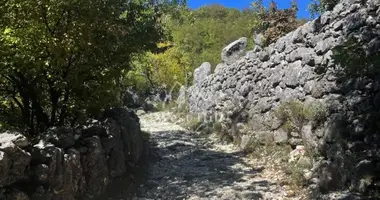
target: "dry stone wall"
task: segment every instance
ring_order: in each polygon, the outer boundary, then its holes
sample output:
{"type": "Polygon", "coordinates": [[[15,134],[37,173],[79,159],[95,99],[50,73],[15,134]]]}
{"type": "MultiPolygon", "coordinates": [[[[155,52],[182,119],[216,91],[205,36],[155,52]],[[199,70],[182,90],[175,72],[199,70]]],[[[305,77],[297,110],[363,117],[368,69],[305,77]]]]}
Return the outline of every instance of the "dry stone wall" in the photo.
{"type": "MultiPolygon", "coordinates": [[[[207,111],[212,112],[221,110],[228,105],[230,101],[240,102],[249,101],[245,108],[253,113],[265,114],[284,101],[291,99],[335,101],[341,92],[337,91],[335,71],[331,57],[333,48],[346,42],[348,38],[354,37],[368,43],[370,49],[378,49],[380,41],[380,12],[378,0],[361,1],[349,0],[344,0],[331,11],[325,13],[317,19],[309,22],[303,26],[281,38],[275,43],[265,48],[257,47],[252,51],[247,52],[246,55],[233,62],[229,60],[217,66],[214,73],[199,81],[188,90],[188,95],[190,110],[195,113],[207,111]]],[[[236,42],[240,43],[245,39],[241,39],[236,42]]]]}
{"type": "MultiPolygon", "coordinates": [[[[373,113],[379,113],[380,103],[380,74],[374,74],[370,77],[364,76],[357,78],[340,79],[342,67],[333,62],[333,48],[344,44],[349,40],[354,39],[364,44],[368,54],[374,54],[380,52],[380,0],[343,0],[331,10],[325,13],[318,18],[305,24],[267,47],[256,46],[255,48],[233,62],[229,59],[218,65],[213,73],[189,88],[187,92],[187,98],[189,109],[192,113],[200,113],[204,115],[212,115],[216,113],[223,113],[225,117],[224,130],[233,137],[238,137],[242,146],[247,145],[252,138],[264,143],[270,142],[287,143],[293,146],[303,145],[320,156],[315,162],[309,176],[311,187],[319,191],[326,191],[344,188],[353,188],[357,191],[364,192],[375,184],[373,180],[380,180],[377,175],[380,171],[380,163],[376,159],[380,154],[378,148],[380,139],[376,121],[380,117],[373,113]],[[320,125],[304,124],[299,131],[289,133],[283,130],[281,121],[273,115],[280,105],[293,100],[301,101],[305,105],[313,105],[318,104],[325,105],[327,110],[327,119],[320,125]],[[365,179],[366,174],[371,178],[365,179]]],[[[235,43],[240,43],[245,39],[240,39],[235,43]]],[[[224,52],[233,52],[228,49],[223,51],[222,56],[224,52]]],[[[238,48],[237,54],[243,52],[238,48]]]]}
{"type": "Polygon", "coordinates": [[[35,144],[19,133],[15,132],[0,133],[0,199],[9,200],[27,200],[31,199],[46,200],[54,200],[93,199],[105,193],[114,178],[128,175],[133,167],[139,163],[144,147],[138,117],[132,112],[120,108],[116,108],[106,112],[102,121],[93,120],[88,122],[86,126],[81,126],[74,129],[68,128],[51,128],[39,138],[35,144]]]}

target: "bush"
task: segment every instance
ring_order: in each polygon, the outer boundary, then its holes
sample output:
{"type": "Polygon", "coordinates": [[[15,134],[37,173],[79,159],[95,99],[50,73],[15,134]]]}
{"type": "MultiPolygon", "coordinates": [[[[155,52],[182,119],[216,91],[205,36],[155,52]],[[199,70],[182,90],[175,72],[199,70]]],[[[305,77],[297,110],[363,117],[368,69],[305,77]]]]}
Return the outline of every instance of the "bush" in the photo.
{"type": "Polygon", "coordinates": [[[335,5],[339,3],[339,0],[313,0],[309,5],[309,10],[312,16],[313,17],[317,16],[321,14],[327,10],[331,10],[333,9],[335,5]]]}
{"type": "Polygon", "coordinates": [[[304,168],[297,165],[291,164],[285,164],[283,168],[285,173],[289,175],[290,175],[292,183],[296,186],[302,186],[306,184],[307,183],[304,176],[304,168]]]}
{"type": "Polygon", "coordinates": [[[311,118],[309,119],[314,125],[318,125],[324,121],[326,120],[328,114],[328,110],[326,106],[324,104],[317,102],[319,103],[312,104],[310,110],[311,108],[311,118]]]}
{"type": "Polygon", "coordinates": [[[252,5],[253,7],[258,13],[260,24],[255,30],[257,32],[262,32],[264,37],[262,42],[265,47],[272,43],[277,41],[281,37],[294,30],[305,23],[306,23],[306,20],[301,20],[297,18],[298,4],[293,0],[291,8],[285,9],[279,9],[276,3],[272,0],[268,8],[265,8],[262,0],[255,0],[252,5]]]}
{"type": "Polygon", "coordinates": [[[327,115],[327,108],[321,103],[316,103],[312,105],[306,105],[300,101],[296,100],[293,100],[280,105],[275,112],[275,116],[283,122],[282,128],[289,132],[295,131],[300,132],[302,128],[306,123],[311,122],[315,125],[319,124],[326,119],[327,115]]]}
{"type": "Polygon", "coordinates": [[[275,116],[283,122],[283,128],[289,132],[294,131],[300,131],[300,130],[307,120],[307,119],[311,118],[311,111],[304,106],[302,102],[298,101],[292,101],[284,103],[278,107],[275,113],[275,116]]]}

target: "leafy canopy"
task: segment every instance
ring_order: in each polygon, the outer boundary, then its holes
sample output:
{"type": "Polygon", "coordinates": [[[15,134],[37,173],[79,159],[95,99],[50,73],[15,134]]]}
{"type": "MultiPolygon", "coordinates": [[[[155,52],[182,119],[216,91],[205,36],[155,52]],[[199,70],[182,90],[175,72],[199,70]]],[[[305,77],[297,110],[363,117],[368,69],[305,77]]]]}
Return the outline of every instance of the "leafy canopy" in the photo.
{"type": "Polygon", "coordinates": [[[0,5],[1,20],[0,29],[0,99],[1,105],[0,120],[3,126],[25,128],[31,133],[36,133],[54,125],[74,124],[89,116],[97,116],[101,110],[117,104],[117,96],[120,91],[119,82],[122,73],[129,70],[130,62],[133,55],[156,49],[156,43],[165,37],[161,16],[169,9],[177,7],[183,1],[133,0],[128,1],[122,0],[105,1],[101,0],[49,0],[9,0],[0,5]]]}
{"type": "Polygon", "coordinates": [[[313,17],[317,16],[328,10],[332,10],[333,9],[335,5],[339,3],[339,0],[314,0],[310,3],[309,8],[312,18],[313,17]]]}

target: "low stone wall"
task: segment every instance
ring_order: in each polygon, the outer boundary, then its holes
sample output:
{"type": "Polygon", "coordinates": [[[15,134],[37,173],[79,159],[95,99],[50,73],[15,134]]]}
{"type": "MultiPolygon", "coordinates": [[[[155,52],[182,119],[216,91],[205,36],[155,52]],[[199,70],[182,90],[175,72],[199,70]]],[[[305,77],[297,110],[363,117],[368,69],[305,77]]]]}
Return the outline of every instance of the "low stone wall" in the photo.
{"type": "Polygon", "coordinates": [[[48,200],[93,199],[104,193],[114,178],[128,175],[132,169],[139,163],[144,147],[138,118],[134,113],[117,107],[104,113],[104,120],[99,121],[95,120],[90,121],[86,126],[81,126],[74,129],[62,127],[52,128],[46,133],[42,134],[35,144],[17,132],[6,132],[0,134],[0,199],[9,200],[25,200],[29,199],[48,200]]]}

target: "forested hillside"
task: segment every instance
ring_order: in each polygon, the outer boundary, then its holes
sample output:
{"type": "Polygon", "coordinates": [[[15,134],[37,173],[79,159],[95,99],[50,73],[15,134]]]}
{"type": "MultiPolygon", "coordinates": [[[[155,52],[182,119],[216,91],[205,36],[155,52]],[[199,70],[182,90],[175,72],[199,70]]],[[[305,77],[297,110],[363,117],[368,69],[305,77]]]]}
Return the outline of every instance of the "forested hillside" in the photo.
{"type": "Polygon", "coordinates": [[[128,73],[125,82],[140,91],[146,91],[153,87],[162,87],[160,86],[173,87],[178,83],[188,86],[192,79],[192,72],[204,62],[210,62],[213,68],[221,62],[220,51],[228,44],[241,37],[249,38],[248,48],[253,50],[255,33],[264,33],[263,42],[267,44],[274,41],[304,23],[304,19],[297,19],[296,15],[297,11],[297,3],[293,2],[292,7],[284,10],[278,9],[276,4],[273,0],[269,7],[265,8],[262,1],[254,1],[250,8],[242,10],[224,7],[216,4],[202,7],[195,10],[185,7],[181,7],[179,11],[174,15],[169,15],[165,16],[164,20],[167,30],[167,39],[158,44],[159,50],[155,52],[150,51],[145,54],[136,56],[133,64],[134,70],[128,73]]]}

